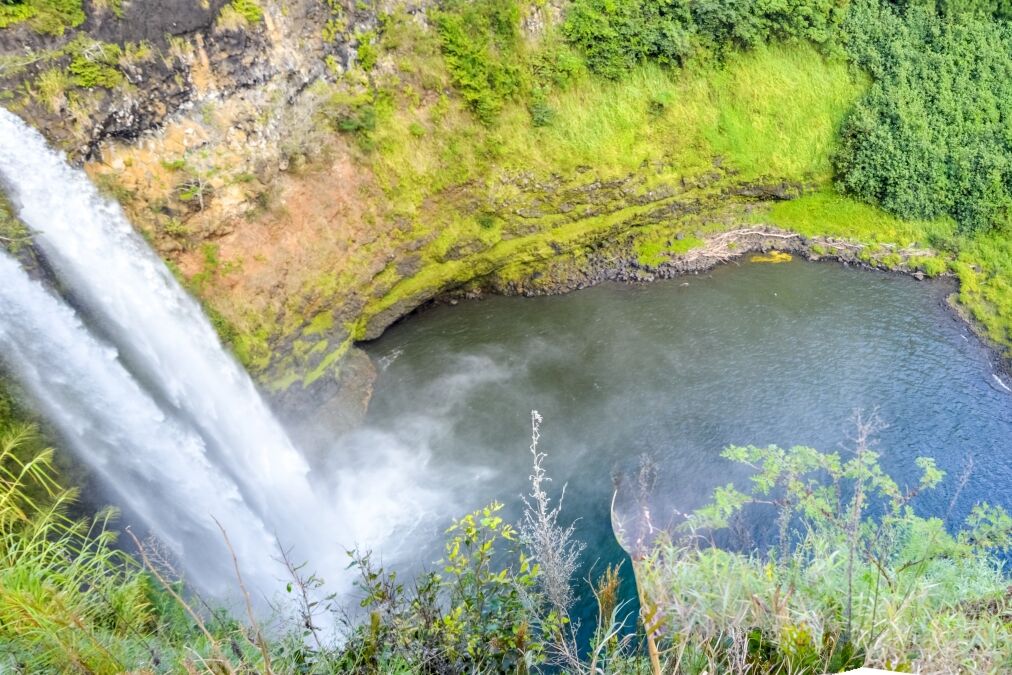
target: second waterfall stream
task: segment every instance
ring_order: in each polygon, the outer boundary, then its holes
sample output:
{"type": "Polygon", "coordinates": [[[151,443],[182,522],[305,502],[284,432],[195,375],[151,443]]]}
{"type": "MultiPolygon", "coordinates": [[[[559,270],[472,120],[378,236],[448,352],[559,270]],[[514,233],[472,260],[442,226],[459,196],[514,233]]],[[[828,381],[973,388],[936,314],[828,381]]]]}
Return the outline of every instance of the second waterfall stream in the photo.
{"type": "Polygon", "coordinates": [[[66,297],[31,277],[14,257],[0,250],[0,358],[5,369],[20,383],[64,442],[97,475],[127,514],[140,519],[185,565],[188,575],[207,591],[226,596],[236,585],[232,562],[215,519],[228,534],[246,582],[263,598],[282,586],[285,572],[278,561],[278,543],[292,550],[292,558],[339,586],[349,547],[366,543],[389,523],[376,521],[338,489],[349,477],[312,481],[309,465],[260,396],[249,376],[224,348],[202,310],[133,228],[118,205],[99,194],[84,172],[73,167],[36,132],[8,111],[0,109],[0,181],[22,221],[31,229],[33,241],[66,297]]]}

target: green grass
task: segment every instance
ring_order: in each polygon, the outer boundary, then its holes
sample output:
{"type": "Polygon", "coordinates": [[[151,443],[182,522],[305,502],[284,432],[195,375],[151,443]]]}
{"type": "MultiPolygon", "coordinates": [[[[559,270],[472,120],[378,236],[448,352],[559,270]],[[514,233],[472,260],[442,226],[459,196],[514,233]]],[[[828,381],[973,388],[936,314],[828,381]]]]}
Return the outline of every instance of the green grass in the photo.
{"type": "Polygon", "coordinates": [[[25,21],[34,16],[37,10],[34,5],[29,3],[9,4],[0,4],[0,29],[6,28],[21,22],[25,21]]]}
{"type": "Polygon", "coordinates": [[[58,68],[51,68],[41,72],[35,82],[34,96],[44,105],[53,112],[58,112],[66,96],[66,92],[75,84],[66,70],[58,68]]]}
{"type": "Polygon", "coordinates": [[[953,237],[956,225],[950,221],[919,221],[905,220],[890,214],[876,207],[839,194],[831,188],[827,187],[793,200],[775,203],[761,218],[780,226],[807,236],[827,236],[845,238],[867,243],[888,243],[903,246],[927,247],[933,242],[953,237]]]}
{"type": "MultiPolygon", "coordinates": [[[[863,82],[855,81],[844,64],[826,60],[808,45],[772,46],[734,57],[725,67],[686,72],[649,64],[639,66],[617,82],[582,74],[565,88],[551,92],[545,99],[553,114],[548,126],[535,126],[525,103],[508,104],[491,127],[479,122],[458,99],[443,97],[437,105],[417,106],[418,88],[402,84],[387,86],[376,100],[377,127],[367,133],[373,153],[368,158],[396,213],[415,217],[426,201],[435,199],[454,209],[457,205],[443,192],[463,184],[477,186],[480,197],[507,198],[516,194],[508,178],[522,171],[544,178],[555,174],[569,175],[588,166],[594,177],[616,178],[640,171],[645,163],[664,164],[671,180],[708,172],[718,156],[744,180],[765,176],[798,181],[829,178],[829,151],[843,114],[864,89],[863,82]]],[[[423,57],[418,60],[428,80],[445,87],[447,80],[425,35],[412,34],[410,40],[401,36],[397,44],[407,43],[423,57]]]]}
{"type": "Polygon", "coordinates": [[[233,30],[243,30],[260,23],[263,19],[263,10],[255,0],[235,0],[221,8],[215,25],[220,29],[233,30]]]}
{"type": "Polygon", "coordinates": [[[697,71],[681,71],[650,64],[637,67],[618,82],[585,76],[570,87],[547,98],[556,113],[549,127],[531,129],[526,111],[516,107],[504,113],[500,131],[503,142],[503,164],[552,171],[566,171],[591,165],[599,174],[616,174],[638,170],[644,162],[671,161],[682,174],[707,169],[718,156],[749,178],[767,175],[794,180],[829,177],[829,152],[842,117],[863,90],[864,84],[853,79],[844,63],[828,61],[809,46],[773,46],[736,56],[723,67],[697,71]]]}
{"type": "Polygon", "coordinates": [[[739,490],[733,483],[716,489],[711,503],[681,521],[674,545],[666,533],[645,560],[635,562],[640,590],[665,626],[660,641],[675,661],[664,672],[700,672],[688,665],[701,656],[708,672],[728,672],[733,642],[747,651],[751,672],[825,673],[845,671],[862,665],[905,672],[1007,672],[1010,632],[1008,582],[998,557],[1012,530],[1012,521],[1004,510],[979,503],[963,524],[946,523],[935,514],[918,515],[913,496],[938,487],[946,477],[929,457],[914,460],[921,472],[916,490],[901,487],[880,468],[867,431],[877,422],[872,418],[845,453],[823,453],[807,447],[727,447],[722,456],[756,469],[749,487],[739,490]],[[726,529],[740,513],[771,503],[777,504],[779,537],[766,556],[755,548],[722,550],[712,544],[712,531],[726,529]]]}
{"type": "Polygon", "coordinates": [[[257,24],[263,20],[263,11],[259,4],[254,0],[233,0],[230,4],[232,8],[250,24],[257,24]]]}
{"type": "MultiPolygon", "coordinates": [[[[446,672],[515,672],[514,662],[531,663],[528,673],[555,672],[543,659],[569,621],[569,606],[551,604],[542,581],[548,576],[530,541],[545,541],[556,550],[573,550],[574,541],[557,526],[541,527],[545,540],[519,537],[496,503],[460,518],[446,531],[445,560],[437,574],[418,576],[392,594],[397,578],[375,565],[368,555],[353,551],[350,566],[361,579],[356,590],[369,619],[349,627],[334,644],[316,632],[308,618],[346,612],[350,596],[330,597],[315,610],[305,593],[326,588],[310,571],[291,575],[287,600],[275,597],[277,612],[250,625],[233,606],[198,604],[181,583],[172,582],[152,545],[139,543],[137,554],[124,553],[111,526],[114,513],[107,509],[86,520],[72,517],[76,491],[64,488],[55,471],[53,450],[44,447],[33,428],[0,417],[0,643],[6,665],[20,672],[186,672],[245,673],[415,672],[438,659],[446,672]],[[488,644],[509,645],[508,658],[488,644]]],[[[1012,522],[1003,510],[981,505],[954,534],[939,519],[916,516],[908,494],[879,468],[876,455],[861,441],[851,454],[823,454],[809,448],[728,448],[723,456],[758,468],[747,494],[730,485],[715,490],[713,501],[652,542],[634,562],[641,603],[666,628],[656,633],[662,672],[732,672],[732,663],[747,662],[751,672],[819,673],[864,665],[927,672],[1005,672],[1010,628],[1008,582],[993,554],[1007,542],[1012,522]],[[705,543],[711,530],[726,528],[736,512],[767,501],[775,490],[789,491],[791,499],[778,502],[782,523],[798,522],[797,537],[782,537],[768,553],[727,551],[705,543]]],[[[603,672],[649,672],[635,643],[611,636],[623,616],[631,628],[637,610],[619,605],[617,574],[611,568],[590,587],[579,583],[577,593],[595,595],[600,616],[590,639],[562,632],[603,672]]],[[[936,487],[944,477],[931,460],[920,459],[919,491],[936,487]]],[[[618,522],[615,537],[627,544],[636,522],[618,522]]]]}
{"type": "Polygon", "coordinates": [[[959,300],[968,310],[981,327],[988,338],[1005,348],[1005,356],[1012,359],[1012,232],[998,231],[964,240],[954,267],[960,282],[959,300]]]}
{"type": "Polygon", "coordinates": [[[637,237],[634,248],[638,263],[643,266],[656,267],[669,259],[671,255],[681,254],[700,246],[705,242],[693,236],[683,236],[679,240],[669,228],[658,227],[637,237]]]}
{"type": "MultiPolygon", "coordinates": [[[[534,127],[526,103],[508,104],[491,127],[480,123],[458,99],[446,99],[433,106],[415,106],[410,99],[415,87],[389,88],[377,103],[379,121],[370,136],[377,151],[371,162],[398,203],[404,200],[417,204],[426,197],[459,183],[517,171],[531,171],[544,175],[590,166],[598,176],[620,175],[639,170],[644,162],[667,161],[683,176],[708,169],[717,155],[748,177],[770,175],[785,179],[828,178],[830,146],[845,112],[863,90],[864,84],[854,80],[844,64],[825,60],[811,47],[794,45],[767,48],[736,56],[723,68],[686,72],[649,64],[638,67],[618,82],[583,74],[570,85],[545,97],[554,114],[548,126],[534,127]]],[[[425,35],[413,35],[412,48],[430,55],[422,60],[430,79],[444,87],[447,78],[432,62],[425,35]]]]}
{"type": "Polygon", "coordinates": [[[716,124],[703,132],[716,153],[724,156],[748,178],[766,176],[799,180],[829,178],[831,173],[829,157],[839,127],[846,113],[867,86],[864,78],[855,79],[845,62],[825,60],[814,48],[801,45],[777,45],[734,56],[726,68],[710,76],[708,80],[717,112],[716,124]]]}
{"type": "Polygon", "coordinates": [[[793,45],[771,47],[735,56],[725,66],[699,71],[681,71],[650,64],[639,66],[617,82],[586,76],[567,89],[548,97],[555,114],[549,127],[531,129],[524,111],[516,107],[504,113],[499,132],[503,140],[503,164],[545,171],[570,171],[585,165],[600,174],[611,175],[637,171],[646,162],[670,162],[677,172],[690,175],[710,168],[717,156],[747,179],[765,176],[794,180],[829,177],[829,152],[845,112],[863,91],[864,82],[855,81],[844,64],[826,60],[809,46],[793,45]]]}
{"type": "Polygon", "coordinates": [[[117,45],[103,45],[100,57],[86,57],[82,55],[74,55],[68,68],[73,84],[80,87],[87,88],[101,87],[108,89],[112,89],[120,85],[124,80],[124,76],[115,64],[119,56],[120,51],[117,45]]]}
{"type": "Polygon", "coordinates": [[[700,170],[710,163],[704,141],[699,132],[706,122],[707,113],[698,104],[706,95],[695,78],[679,78],[678,73],[653,65],[646,65],[633,71],[619,83],[585,75],[566,90],[548,96],[548,103],[556,113],[549,127],[530,129],[527,110],[516,107],[503,114],[504,162],[517,168],[528,167],[548,173],[554,170],[571,172],[579,167],[591,167],[599,175],[615,175],[637,170],[643,162],[658,161],[667,155],[677,155],[685,170],[700,170]],[[668,101],[661,115],[653,113],[649,104],[654,101],[668,101]]]}

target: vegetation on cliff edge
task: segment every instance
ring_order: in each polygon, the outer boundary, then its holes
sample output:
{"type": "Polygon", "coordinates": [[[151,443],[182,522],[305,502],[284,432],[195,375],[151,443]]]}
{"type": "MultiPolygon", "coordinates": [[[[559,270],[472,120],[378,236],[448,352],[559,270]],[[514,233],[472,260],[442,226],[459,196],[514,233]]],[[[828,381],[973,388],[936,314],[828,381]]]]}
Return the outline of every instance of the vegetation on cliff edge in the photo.
{"type": "MultiPolygon", "coordinates": [[[[803,210],[806,236],[835,236],[861,246],[860,259],[876,266],[958,274],[965,282],[961,300],[997,345],[1012,345],[1012,310],[1007,299],[1009,229],[1001,223],[1002,168],[994,164],[994,191],[967,191],[965,157],[995,140],[1005,94],[994,73],[1002,71],[1003,17],[999,11],[957,12],[951,2],[937,11],[866,0],[844,4],[821,2],[686,3],[577,1],[548,5],[514,2],[442,2],[420,17],[394,4],[355,40],[362,54],[346,73],[332,64],[333,82],[317,82],[307,91],[319,103],[313,132],[285,140],[285,156],[293,174],[322,170],[332,153],[354,156],[369,211],[348,225],[362,231],[338,260],[324,258],[285,278],[285,292],[255,297],[234,292],[249,263],[224,248],[214,263],[199,251],[218,245],[219,206],[200,209],[178,203],[181,191],[160,195],[119,190],[133,217],[170,259],[194,258],[186,270],[241,360],[273,388],[306,386],[335,373],[354,342],[377,333],[392,318],[448,289],[471,285],[519,291],[550,287],[554,270],[578,268],[589,252],[606,247],[613,258],[661,266],[682,250],[666,241],[693,241],[755,221],[791,227],[803,210]],[[893,119],[880,104],[918,98],[927,126],[950,133],[925,165],[954,187],[932,212],[905,211],[880,195],[904,192],[926,198],[924,175],[911,176],[900,161],[874,163],[873,139],[914,158],[914,146],[903,145],[920,122],[912,114],[871,134],[840,135],[869,113],[875,120],[893,119]],[[922,102],[946,96],[941,80],[903,83],[869,65],[877,59],[893,64],[897,73],[939,62],[954,79],[966,120],[952,120],[953,98],[933,111],[922,102]],[[893,48],[867,25],[879,19],[911,37],[914,24],[949,34],[931,49],[912,38],[893,48]],[[981,31],[988,33],[989,74],[957,66],[981,31]],[[924,250],[912,266],[889,247],[924,250]],[[319,333],[310,327],[324,313],[333,329],[319,333]],[[625,54],[618,67],[604,67],[606,54],[625,54]],[[804,194],[796,208],[779,202],[804,194]]],[[[272,203],[272,192],[254,179],[248,184],[249,216],[267,226],[285,206],[272,203]]],[[[230,151],[217,158],[211,145],[201,148],[199,163],[217,189],[230,189],[230,151]]],[[[363,13],[334,10],[344,24],[363,13]]],[[[111,186],[121,180],[116,171],[100,168],[111,186]]]]}
{"type": "Polygon", "coordinates": [[[27,22],[32,29],[39,33],[54,36],[62,36],[66,30],[81,25],[86,19],[82,0],[3,0],[0,4],[0,30],[22,22],[27,22]]]}

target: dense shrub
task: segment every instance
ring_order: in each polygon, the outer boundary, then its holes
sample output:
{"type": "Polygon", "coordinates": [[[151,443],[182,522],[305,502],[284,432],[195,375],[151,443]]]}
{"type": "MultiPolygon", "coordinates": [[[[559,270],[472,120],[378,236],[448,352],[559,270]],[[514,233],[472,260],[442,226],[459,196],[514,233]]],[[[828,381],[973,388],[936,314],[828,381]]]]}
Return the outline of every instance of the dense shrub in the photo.
{"type": "Polygon", "coordinates": [[[491,122],[508,100],[520,94],[524,86],[524,70],[520,54],[519,8],[515,0],[479,0],[472,2],[452,0],[433,14],[441,42],[442,50],[454,84],[466,102],[483,122],[491,122]]]}
{"type": "Polygon", "coordinates": [[[975,14],[979,16],[991,16],[999,18],[1009,18],[1012,14],[1012,3],[1007,0],[893,0],[891,4],[902,11],[919,8],[932,10],[943,16],[954,16],[962,14],[975,14]]]}
{"type": "Polygon", "coordinates": [[[73,83],[78,86],[87,88],[100,87],[110,89],[115,88],[124,81],[124,77],[118,66],[119,59],[122,55],[122,50],[117,44],[92,41],[82,38],[72,43],[68,50],[72,56],[68,69],[73,83]]]}
{"type": "Polygon", "coordinates": [[[953,217],[966,232],[1009,223],[1012,212],[1012,134],[1008,133],[1012,110],[1012,33],[1006,23],[966,12],[943,15],[929,7],[913,6],[902,13],[887,5],[867,0],[854,4],[846,21],[847,50],[854,62],[873,76],[874,84],[844,123],[835,160],[839,188],[906,218],[953,217]]]}
{"type": "Polygon", "coordinates": [[[28,20],[32,29],[40,33],[57,36],[62,35],[66,29],[76,27],[83,23],[86,17],[82,0],[1,0],[0,5],[0,29],[28,20]]]}
{"type": "Polygon", "coordinates": [[[34,8],[25,0],[2,0],[0,3],[0,29],[4,28],[27,19],[34,15],[34,8]]]}
{"type": "Polygon", "coordinates": [[[356,630],[340,657],[342,669],[351,672],[386,672],[428,664],[432,672],[521,672],[545,660],[545,638],[535,621],[536,609],[532,596],[538,571],[521,552],[503,556],[502,544],[518,550],[515,530],[497,514],[502,504],[493,504],[456,521],[449,531],[444,570],[420,576],[411,587],[397,581],[396,576],[376,569],[368,556],[356,556],[355,564],[361,575],[359,585],[364,594],[362,605],[369,613],[369,620],[356,630]]]}
{"type": "Polygon", "coordinates": [[[720,55],[729,49],[747,49],[775,40],[801,38],[820,44],[828,41],[839,16],[836,3],[830,0],[637,0],[616,3],[611,0],[575,0],[567,13],[562,30],[568,40],[583,51],[591,70],[606,77],[618,78],[636,64],[649,59],[669,64],[682,64],[695,55],[720,55]]]}

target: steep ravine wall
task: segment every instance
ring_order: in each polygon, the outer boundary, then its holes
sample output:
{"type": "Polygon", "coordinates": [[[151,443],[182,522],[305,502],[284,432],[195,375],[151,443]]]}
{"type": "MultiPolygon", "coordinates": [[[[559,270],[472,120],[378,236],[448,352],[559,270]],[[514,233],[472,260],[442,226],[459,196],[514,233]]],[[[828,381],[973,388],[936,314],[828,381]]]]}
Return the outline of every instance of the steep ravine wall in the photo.
{"type": "MultiPolygon", "coordinates": [[[[380,10],[352,2],[259,2],[260,17],[237,17],[231,4],[124,2],[122,17],[86,2],[86,21],[58,37],[38,35],[27,24],[0,31],[4,104],[38,127],[123,205],[135,224],[206,305],[221,334],[290,418],[325,417],[336,427],[351,425],[365,411],[375,370],[357,343],[377,337],[392,323],[430,302],[485,293],[556,294],[607,280],[642,281],[700,271],[749,252],[774,249],[917,273],[933,255],[922,247],[865,246],[821,237],[806,238],[771,226],[764,219],[765,205],[801,196],[815,185],[743,178],[716,158],[709,168],[684,174],[649,164],[625,176],[601,178],[591,166],[542,177],[522,172],[506,175],[494,191],[465,183],[442,192],[440,206],[410,218],[389,207],[381,180],[370,172],[353,140],[320,121],[328,106],[350,95],[330,85],[339,80],[353,90],[357,79],[390,77],[399,66],[380,61],[367,76],[353,67],[380,10]],[[82,59],[112,67],[120,74],[102,85],[84,86],[72,66],[82,59]],[[459,213],[477,226],[433,219],[459,213]],[[120,51],[105,64],[102,52],[110,44],[120,51]],[[63,88],[47,85],[64,71],[63,88]]],[[[407,3],[405,16],[424,25],[424,3],[407,3]]],[[[526,30],[539,31],[535,13],[526,30]]]]}
{"type": "Polygon", "coordinates": [[[283,3],[248,1],[242,13],[226,0],[168,0],[124,0],[118,3],[82,1],[83,23],[61,27],[62,33],[41,32],[30,20],[0,30],[0,83],[4,106],[26,119],[75,160],[104,158],[103,144],[115,141],[138,142],[174,119],[201,116],[203,106],[230,99],[246,103],[248,125],[269,141],[272,137],[271,121],[282,104],[291,104],[308,84],[333,73],[346,69],[355,57],[353,33],[375,22],[375,14],[366,11],[336,12],[326,4],[313,0],[289,0],[283,3]],[[324,26],[340,13],[341,24],[324,38],[324,26]]]}
{"type": "MultiPolygon", "coordinates": [[[[310,0],[227,2],[128,0],[114,4],[82,1],[82,16],[54,29],[29,20],[0,30],[0,103],[39,129],[74,162],[83,163],[98,185],[123,205],[135,223],[184,279],[193,274],[186,257],[202,244],[234,231],[236,219],[255,211],[295,164],[300,166],[317,148],[313,116],[319,98],[310,86],[334,80],[355,63],[358,35],[376,25],[376,11],[363,3],[310,0]],[[255,8],[244,14],[235,7],[255,8]]],[[[1,241],[44,278],[44,260],[32,249],[4,203],[1,214],[15,236],[1,241]]],[[[340,215],[332,212],[315,214],[314,220],[324,228],[340,215]]],[[[190,287],[201,296],[199,279],[190,287]]],[[[285,334],[270,336],[284,344],[285,334]]]]}

